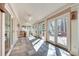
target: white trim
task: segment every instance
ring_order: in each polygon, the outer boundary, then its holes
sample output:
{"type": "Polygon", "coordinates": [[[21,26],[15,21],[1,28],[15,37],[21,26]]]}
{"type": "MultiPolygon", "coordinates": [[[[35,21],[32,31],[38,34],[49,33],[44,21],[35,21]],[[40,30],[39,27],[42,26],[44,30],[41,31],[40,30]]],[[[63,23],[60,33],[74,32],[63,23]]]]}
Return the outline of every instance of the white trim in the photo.
{"type": "Polygon", "coordinates": [[[2,13],[2,56],[5,56],[5,13],[2,13]]]}
{"type": "MultiPolygon", "coordinates": [[[[78,44],[79,42],[79,5],[77,11],[78,9],[78,29],[77,32],[78,30],[77,36],[78,34],[77,38],[78,36],[78,44]]],[[[79,54],[79,45],[78,47],[78,56],[79,54]]]]}
{"type": "MultiPolygon", "coordinates": [[[[68,12],[55,18],[48,21],[48,22],[52,21],[50,22],[55,21],[55,30],[56,28],[55,32],[55,36],[54,34],[55,40],[54,44],[57,44],[63,47],[68,49],[70,52],[70,13],[68,12]],[[63,44],[57,43],[57,38],[58,34],[57,36],[58,32],[57,25],[57,20],[61,19],[59,18],[63,18],[66,17],[68,18],[67,23],[67,40],[68,38],[67,42],[67,46],[66,48],[63,44]]],[[[48,40],[48,41],[53,43],[53,41],[48,40]]]]}

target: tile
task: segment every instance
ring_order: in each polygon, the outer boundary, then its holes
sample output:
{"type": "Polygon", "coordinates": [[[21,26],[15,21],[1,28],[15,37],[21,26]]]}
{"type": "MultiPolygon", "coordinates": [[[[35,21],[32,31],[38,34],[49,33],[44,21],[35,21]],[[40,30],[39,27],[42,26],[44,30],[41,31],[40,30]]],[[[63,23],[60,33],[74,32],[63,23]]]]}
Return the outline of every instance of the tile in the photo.
{"type": "Polygon", "coordinates": [[[34,44],[34,48],[37,52],[38,50],[44,42],[45,41],[41,40],[35,45],[34,44]]]}
{"type": "MultiPolygon", "coordinates": [[[[24,38],[20,38],[14,47],[10,55],[11,56],[66,56],[71,55],[69,53],[59,48],[52,45],[53,44],[48,43],[41,39],[42,40],[36,39],[35,40],[33,39],[33,40],[35,41],[31,41],[32,39],[29,40],[30,39],[24,38]],[[34,43],[34,44],[31,43],[35,42],[34,43]]],[[[33,38],[34,38],[35,37],[31,37],[33,38]]]]}
{"type": "Polygon", "coordinates": [[[56,56],[56,53],[55,46],[54,46],[50,44],[49,44],[47,56],[56,56]]]}
{"type": "Polygon", "coordinates": [[[31,51],[31,50],[35,52],[35,51],[29,40],[24,38],[20,38],[22,39],[19,39],[15,46],[14,47],[14,48],[11,53],[10,56],[28,56],[29,55],[29,51],[31,51]]]}
{"type": "Polygon", "coordinates": [[[60,52],[62,56],[70,56],[70,55],[67,51],[63,51],[65,50],[59,48],[60,52]]]}
{"type": "Polygon", "coordinates": [[[55,47],[56,53],[57,56],[61,56],[61,55],[60,51],[58,47],[55,47]]]}

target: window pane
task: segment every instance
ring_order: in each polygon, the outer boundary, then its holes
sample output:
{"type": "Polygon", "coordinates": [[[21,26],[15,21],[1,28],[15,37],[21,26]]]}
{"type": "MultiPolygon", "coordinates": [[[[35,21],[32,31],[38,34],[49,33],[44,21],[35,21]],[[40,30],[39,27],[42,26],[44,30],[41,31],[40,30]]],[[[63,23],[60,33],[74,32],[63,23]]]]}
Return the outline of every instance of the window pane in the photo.
{"type": "Polygon", "coordinates": [[[58,36],[57,39],[57,43],[63,44],[63,45],[67,46],[67,20],[65,16],[64,18],[58,19],[57,22],[58,36]]]}
{"type": "Polygon", "coordinates": [[[50,22],[48,23],[48,27],[49,39],[50,40],[54,42],[55,40],[55,21],[50,22]]]}

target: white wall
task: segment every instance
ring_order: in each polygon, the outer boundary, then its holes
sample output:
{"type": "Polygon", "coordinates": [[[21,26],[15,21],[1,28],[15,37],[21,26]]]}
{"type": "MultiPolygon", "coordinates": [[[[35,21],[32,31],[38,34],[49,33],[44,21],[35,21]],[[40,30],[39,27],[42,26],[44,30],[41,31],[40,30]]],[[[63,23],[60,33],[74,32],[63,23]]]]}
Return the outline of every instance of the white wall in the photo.
{"type": "Polygon", "coordinates": [[[79,27],[79,7],[77,5],[72,7],[72,11],[77,11],[78,13],[78,18],[74,20],[71,20],[71,52],[70,50],[71,54],[75,55],[79,55],[79,36],[78,38],[79,34],[79,29],[78,31],[79,27]]]}
{"type": "Polygon", "coordinates": [[[78,53],[78,51],[77,44],[78,44],[77,41],[78,40],[77,35],[77,20],[72,20],[71,23],[71,30],[72,28],[71,33],[71,53],[75,55],[79,54],[78,53]]]}

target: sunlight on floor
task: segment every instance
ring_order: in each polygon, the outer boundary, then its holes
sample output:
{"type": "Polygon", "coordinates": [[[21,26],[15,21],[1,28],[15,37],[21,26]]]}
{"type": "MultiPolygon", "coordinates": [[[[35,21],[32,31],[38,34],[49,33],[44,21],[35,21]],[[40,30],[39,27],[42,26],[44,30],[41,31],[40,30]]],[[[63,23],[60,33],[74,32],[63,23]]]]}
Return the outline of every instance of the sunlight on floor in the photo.
{"type": "Polygon", "coordinates": [[[28,36],[29,40],[31,40],[35,39],[35,37],[31,35],[30,36],[29,38],[28,36]]]}
{"type": "Polygon", "coordinates": [[[47,56],[56,56],[56,53],[55,46],[54,46],[50,44],[49,43],[49,47],[48,51],[47,56]]]}
{"type": "Polygon", "coordinates": [[[35,43],[36,43],[41,39],[38,39],[36,40],[31,44],[35,45],[35,43]]]}
{"type": "Polygon", "coordinates": [[[35,50],[38,51],[38,50],[44,42],[44,40],[40,40],[36,45],[34,45],[35,50]]]}
{"type": "MultiPolygon", "coordinates": [[[[60,48],[53,46],[55,45],[49,44],[48,45],[48,49],[47,47],[48,51],[45,52],[47,52],[47,56],[70,56],[70,54],[64,50],[60,48]]],[[[45,44],[45,40],[41,39],[37,39],[33,41],[32,44],[36,52],[40,49],[42,48],[40,48],[43,44],[44,42],[45,44]]],[[[51,37],[51,40],[53,38],[54,40],[54,37],[51,37]]],[[[63,40],[60,41],[63,43],[64,43],[63,40]]],[[[60,39],[61,39],[61,38],[57,38],[60,39]]],[[[62,38],[62,40],[63,39],[65,38],[62,38]]],[[[32,38],[31,40],[33,40],[32,38]]],[[[65,39],[65,41],[66,41],[66,40],[65,39]]],[[[47,45],[46,44],[46,46],[47,46],[47,45]]],[[[44,45],[44,47],[45,47],[45,46],[44,45]]],[[[39,51],[39,53],[40,53],[40,52],[39,51]]]]}

